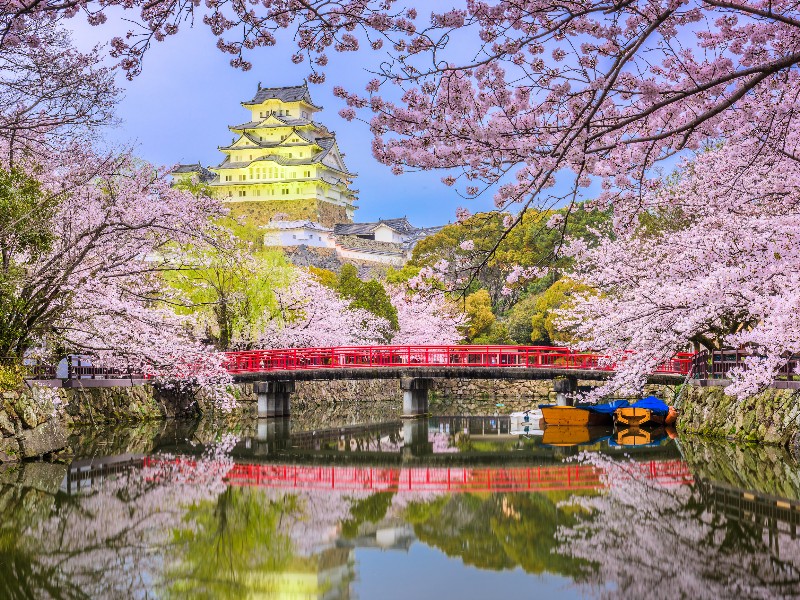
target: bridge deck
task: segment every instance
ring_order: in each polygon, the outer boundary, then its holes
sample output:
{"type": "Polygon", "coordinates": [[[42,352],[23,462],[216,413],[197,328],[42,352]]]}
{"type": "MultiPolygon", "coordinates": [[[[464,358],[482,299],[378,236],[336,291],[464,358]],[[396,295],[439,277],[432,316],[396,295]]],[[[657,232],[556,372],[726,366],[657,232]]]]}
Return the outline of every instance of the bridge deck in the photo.
{"type": "MultiPolygon", "coordinates": [[[[576,352],[564,347],[524,346],[359,346],[353,347],[306,348],[257,350],[226,353],[226,367],[237,380],[311,380],[364,379],[408,377],[493,379],[550,379],[565,375],[585,380],[606,380],[614,374],[615,365],[608,357],[596,354],[576,352]]],[[[657,366],[650,378],[651,383],[680,383],[690,371],[694,354],[682,353],[657,366]]]]}
{"type": "MultiPolygon", "coordinates": [[[[500,380],[548,380],[558,377],[568,376],[587,381],[605,381],[613,375],[613,371],[550,367],[531,368],[523,367],[471,367],[442,365],[438,366],[408,366],[399,365],[376,367],[344,367],[297,370],[288,369],[242,372],[233,373],[234,380],[241,382],[293,380],[298,381],[333,380],[393,379],[402,377],[433,378],[495,379],[500,380]]],[[[685,379],[685,375],[665,373],[657,373],[648,376],[648,383],[669,385],[682,383],[685,379]]]]}

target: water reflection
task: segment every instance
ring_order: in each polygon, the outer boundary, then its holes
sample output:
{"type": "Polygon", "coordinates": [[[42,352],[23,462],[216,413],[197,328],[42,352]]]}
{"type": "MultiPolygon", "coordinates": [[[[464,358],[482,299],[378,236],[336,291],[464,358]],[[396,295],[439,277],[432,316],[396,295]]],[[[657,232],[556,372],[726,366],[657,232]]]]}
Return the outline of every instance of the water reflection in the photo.
{"type": "Polygon", "coordinates": [[[677,442],[655,431],[643,446],[622,445],[620,433],[612,430],[580,434],[579,446],[564,446],[538,436],[513,436],[504,417],[442,417],[401,422],[385,420],[356,424],[297,423],[286,419],[234,425],[234,433],[207,423],[173,424],[130,433],[117,431],[77,440],[79,456],[71,465],[31,463],[0,470],[0,597],[71,598],[245,598],[249,597],[324,598],[373,597],[375,576],[388,582],[399,573],[414,572],[397,586],[384,584],[381,597],[435,596],[486,597],[478,590],[491,588],[493,597],[520,596],[521,579],[526,595],[609,597],[615,596],[768,597],[800,595],[800,551],[795,530],[800,510],[800,482],[797,459],[784,451],[683,439],[677,442]]]}

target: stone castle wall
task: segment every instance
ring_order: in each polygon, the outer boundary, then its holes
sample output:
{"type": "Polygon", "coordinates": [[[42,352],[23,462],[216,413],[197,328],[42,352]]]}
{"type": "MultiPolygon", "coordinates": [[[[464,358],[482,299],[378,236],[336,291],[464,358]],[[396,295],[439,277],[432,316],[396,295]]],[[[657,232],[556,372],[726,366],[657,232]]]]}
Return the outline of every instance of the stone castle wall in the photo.
{"type": "Polygon", "coordinates": [[[266,199],[260,201],[226,202],[226,206],[230,208],[232,217],[243,217],[252,224],[258,226],[267,224],[276,215],[283,214],[285,220],[309,220],[317,222],[327,227],[331,227],[336,223],[348,223],[352,221],[347,215],[344,207],[315,199],[311,198],[290,200],[266,199]]]}
{"type": "Polygon", "coordinates": [[[681,414],[678,423],[678,429],[683,432],[697,434],[707,437],[725,438],[745,441],[796,447],[800,446],[800,392],[793,390],[768,389],[752,397],[742,400],[726,395],[723,387],[701,387],[689,386],[680,405],[681,414]]]}

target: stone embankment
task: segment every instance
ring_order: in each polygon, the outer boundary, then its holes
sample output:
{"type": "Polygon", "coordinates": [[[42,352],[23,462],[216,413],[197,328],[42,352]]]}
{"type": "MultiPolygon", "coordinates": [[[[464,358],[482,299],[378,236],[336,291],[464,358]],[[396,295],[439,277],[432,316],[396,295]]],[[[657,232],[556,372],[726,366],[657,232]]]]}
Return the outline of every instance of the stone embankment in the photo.
{"type": "MultiPolygon", "coordinates": [[[[200,397],[194,405],[189,399],[169,394],[150,385],[114,388],[55,389],[35,386],[0,393],[0,462],[16,461],[57,453],[68,446],[68,434],[71,428],[112,423],[127,424],[157,422],[174,417],[206,415],[240,428],[254,427],[257,416],[257,402],[252,383],[241,383],[232,388],[240,405],[233,414],[216,414],[210,401],[200,397]]],[[[789,390],[768,390],[743,402],[724,394],[724,388],[688,386],[681,396],[679,428],[683,433],[776,445],[800,447],[800,394],[789,390]]],[[[341,422],[393,420],[402,413],[402,395],[397,378],[372,380],[298,381],[291,401],[293,422],[341,422]]],[[[552,381],[507,381],[453,378],[435,380],[429,399],[430,411],[436,415],[507,413],[531,408],[553,400],[552,381]]],[[[648,386],[647,391],[673,403],[676,389],[669,386],[648,386]]]]}
{"type": "Polygon", "coordinates": [[[0,393],[0,462],[9,462],[51,454],[64,449],[68,444],[68,433],[70,426],[115,423],[135,423],[166,418],[195,415],[197,411],[187,399],[171,396],[150,385],[112,388],[83,388],[63,389],[32,385],[0,393]]]}
{"type": "Polygon", "coordinates": [[[680,405],[681,414],[678,424],[679,431],[711,438],[715,437],[750,442],[796,447],[800,447],[800,393],[795,390],[769,389],[749,398],[742,400],[726,395],[723,387],[703,387],[689,386],[680,405]]]}

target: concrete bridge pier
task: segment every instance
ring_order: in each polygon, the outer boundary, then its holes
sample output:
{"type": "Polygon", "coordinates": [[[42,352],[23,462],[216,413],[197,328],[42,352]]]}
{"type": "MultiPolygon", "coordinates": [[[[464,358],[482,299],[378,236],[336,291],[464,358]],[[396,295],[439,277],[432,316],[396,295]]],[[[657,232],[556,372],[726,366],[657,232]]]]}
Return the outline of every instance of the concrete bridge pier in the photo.
{"type": "Polygon", "coordinates": [[[568,376],[561,378],[557,378],[553,380],[553,389],[556,394],[556,404],[559,406],[563,406],[572,405],[574,401],[571,397],[568,397],[569,394],[574,394],[577,390],[577,377],[568,375],[568,376]]]}
{"type": "Polygon", "coordinates": [[[433,385],[433,378],[406,377],[400,377],[400,386],[403,393],[403,417],[415,417],[424,415],[428,413],[428,391],[433,385]]]}
{"type": "Polygon", "coordinates": [[[253,385],[257,396],[258,406],[258,417],[282,417],[289,416],[290,412],[290,394],[295,391],[295,382],[291,380],[285,380],[281,381],[276,381],[258,382],[253,385]]]}

